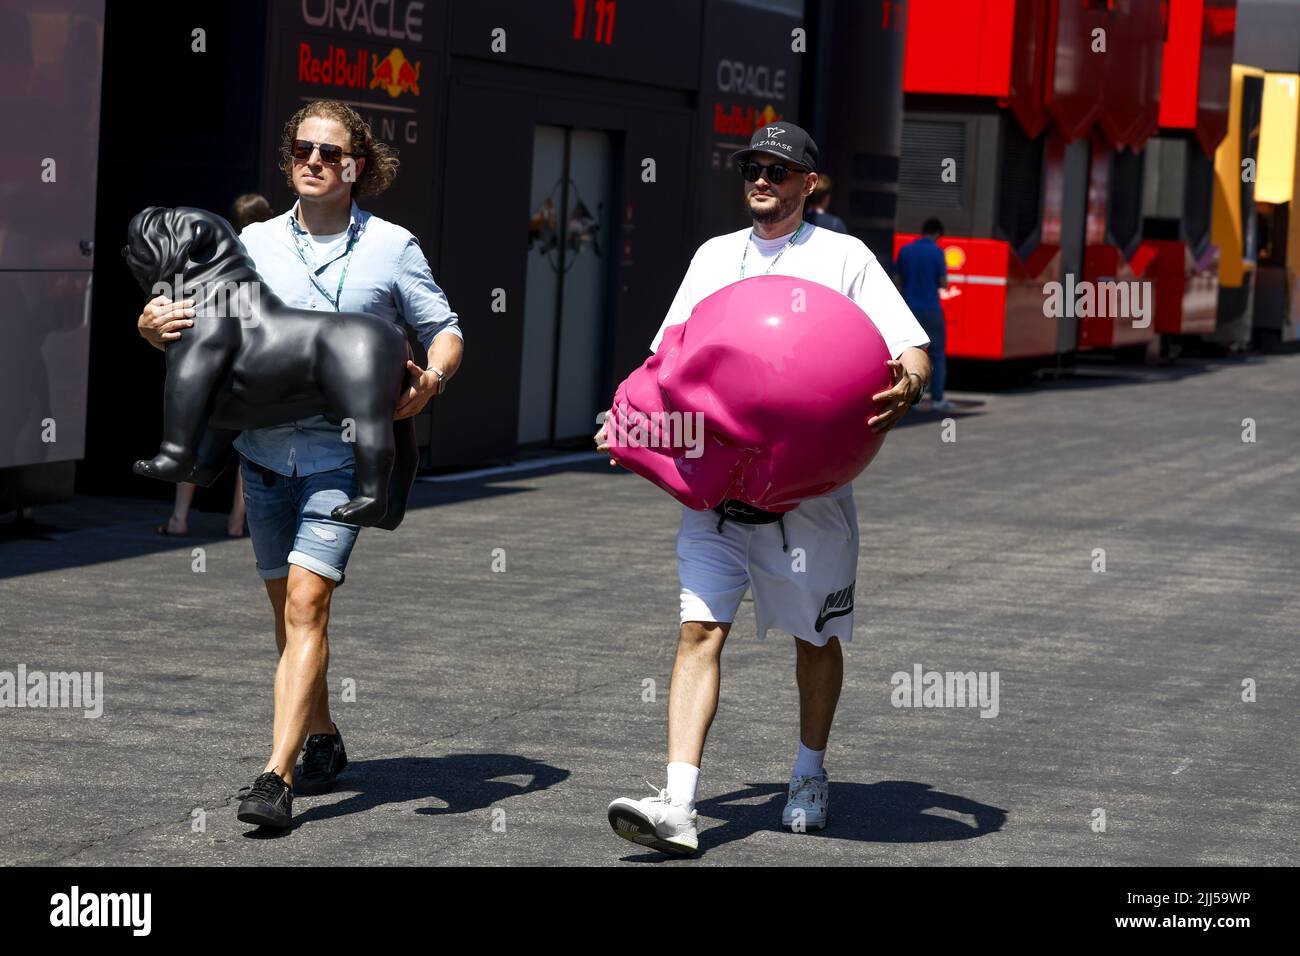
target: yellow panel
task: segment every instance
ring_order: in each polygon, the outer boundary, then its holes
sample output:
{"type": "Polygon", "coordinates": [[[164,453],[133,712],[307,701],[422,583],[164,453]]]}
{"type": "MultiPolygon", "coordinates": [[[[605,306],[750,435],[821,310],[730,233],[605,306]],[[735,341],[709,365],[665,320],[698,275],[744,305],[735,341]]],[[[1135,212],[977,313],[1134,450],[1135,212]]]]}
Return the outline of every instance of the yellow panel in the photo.
{"type": "MultiPolygon", "coordinates": [[[[1300,199],[1300,148],[1298,148],[1291,179],[1292,186],[1287,243],[1286,265],[1290,292],[1289,301],[1289,327],[1282,333],[1285,340],[1300,338],[1300,211],[1297,211],[1297,199],[1300,199]]],[[[1300,106],[1293,119],[1300,127],[1300,106]]]]}
{"type": "MultiPolygon", "coordinates": [[[[1300,214],[1294,200],[1290,208],[1288,232],[1286,264],[1290,278],[1290,287],[1293,291],[1291,298],[1291,307],[1293,319],[1293,329],[1296,334],[1300,334],[1300,214]]],[[[1300,197],[1300,154],[1292,175],[1292,198],[1300,197]]]]}
{"type": "Polygon", "coordinates": [[[1231,69],[1231,81],[1228,131],[1215,153],[1215,175],[1212,214],[1212,241],[1220,248],[1220,286],[1237,288],[1243,285],[1247,271],[1253,270],[1253,264],[1243,262],[1242,218],[1240,204],[1240,195],[1243,172],[1242,159],[1241,121],[1243,80],[1248,76],[1266,76],[1263,70],[1234,63],[1231,69]]]}
{"type": "Polygon", "coordinates": [[[1257,202],[1286,203],[1291,201],[1296,170],[1296,147],[1297,121],[1300,116],[1300,77],[1295,74],[1267,73],[1264,84],[1260,142],[1260,154],[1255,195],[1257,202]]]}

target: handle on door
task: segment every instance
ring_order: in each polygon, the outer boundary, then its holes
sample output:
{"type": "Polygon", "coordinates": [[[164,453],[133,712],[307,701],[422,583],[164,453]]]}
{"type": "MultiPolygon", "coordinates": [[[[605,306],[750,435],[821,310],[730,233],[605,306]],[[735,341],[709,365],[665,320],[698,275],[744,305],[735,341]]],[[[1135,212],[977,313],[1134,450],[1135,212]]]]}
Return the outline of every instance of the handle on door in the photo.
{"type": "Polygon", "coordinates": [[[81,254],[86,257],[92,256],[94,251],[94,241],[83,239],[79,241],[79,246],[81,254]]]}

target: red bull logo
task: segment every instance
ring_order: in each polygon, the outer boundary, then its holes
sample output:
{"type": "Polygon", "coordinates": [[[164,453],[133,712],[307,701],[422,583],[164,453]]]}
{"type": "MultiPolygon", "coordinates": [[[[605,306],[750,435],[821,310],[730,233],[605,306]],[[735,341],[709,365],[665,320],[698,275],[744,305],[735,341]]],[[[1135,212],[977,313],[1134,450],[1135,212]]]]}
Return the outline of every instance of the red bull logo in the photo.
{"type": "Polygon", "coordinates": [[[769,125],[782,118],[770,103],[760,110],[752,106],[746,107],[734,105],[727,109],[720,103],[715,103],[713,129],[716,134],[749,136],[757,127],[769,125]]]}
{"type": "Polygon", "coordinates": [[[364,89],[366,77],[366,53],[363,49],[354,54],[345,48],[328,45],[325,57],[317,57],[309,43],[299,43],[298,82],[305,83],[364,89]]]}
{"type": "Polygon", "coordinates": [[[372,54],[372,78],[370,84],[370,89],[381,88],[387,91],[390,97],[396,98],[407,91],[417,96],[421,93],[418,86],[420,67],[420,63],[408,61],[400,48],[393,48],[383,60],[372,54]]]}

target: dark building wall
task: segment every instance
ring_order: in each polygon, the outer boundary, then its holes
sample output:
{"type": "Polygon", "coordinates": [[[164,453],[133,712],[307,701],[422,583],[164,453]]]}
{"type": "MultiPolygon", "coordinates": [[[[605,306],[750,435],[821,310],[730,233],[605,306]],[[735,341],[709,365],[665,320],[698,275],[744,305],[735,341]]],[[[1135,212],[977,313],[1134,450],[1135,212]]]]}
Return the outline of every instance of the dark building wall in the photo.
{"type": "Polygon", "coordinates": [[[809,0],[806,13],[809,35],[803,90],[805,124],[823,152],[823,166],[835,182],[830,210],[844,219],[851,233],[862,239],[883,263],[891,260],[897,195],[903,107],[902,80],[906,5],[882,0],[809,0]]]}
{"type": "Polygon", "coordinates": [[[793,30],[804,27],[802,18],[785,10],[786,4],[757,5],[726,0],[713,0],[705,5],[698,86],[697,143],[693,157],[693,244],[697,246],[710,237],[744,228],[752,223],[743,201],[743,184],[729,158],[734,151],[748,145],[755,128],[784,119],[809,128],[799,102],[805,54],[794,49],[793,30]]]}
{"type": "Polygon", "coordinates": [[[163,356],[137,336],[135,322],[146,299],[116,252],[125,244],[128,221],[146,205],[194,205],[226,213],[235,196],[258,188],[259,153],[266,15],[266,0],[233,0],[218,4],[192,5],[152,0],[109,0],[106,12],[95,239],[97,247],[93,283],[86,455],[76,474],[78,492],[170,496],[174,486],[133,476],[132,462],[155,453],[161,432],[163,356]],[[192,30],[206,31],[206,52],[192,52],[192,30]]]}

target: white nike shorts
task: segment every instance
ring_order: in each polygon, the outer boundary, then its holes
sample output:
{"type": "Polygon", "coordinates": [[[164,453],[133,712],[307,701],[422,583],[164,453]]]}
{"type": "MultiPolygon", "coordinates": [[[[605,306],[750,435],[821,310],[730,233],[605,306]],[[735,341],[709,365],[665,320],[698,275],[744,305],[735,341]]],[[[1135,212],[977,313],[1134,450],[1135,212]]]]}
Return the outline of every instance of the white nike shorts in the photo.
{"type": "Polygon", "coordinates": [[[852,640],[854,593],[859,546],[856,506],[851,494],[818,497],[804,502],[783,517],[787,550],[783,550],[781,525],[775,522],[761,525],[742,524],[729,517],[718,531],[719,514],[711,510],[697,511],[684,507],[676,546],[680,584],[680,622],[694,621],[733,622],[746,591],[753,586],[758,638],[764,639],[769,629],[783,630],[815,646],[824,646],[832,636],[844,641],[852,640]]]}

